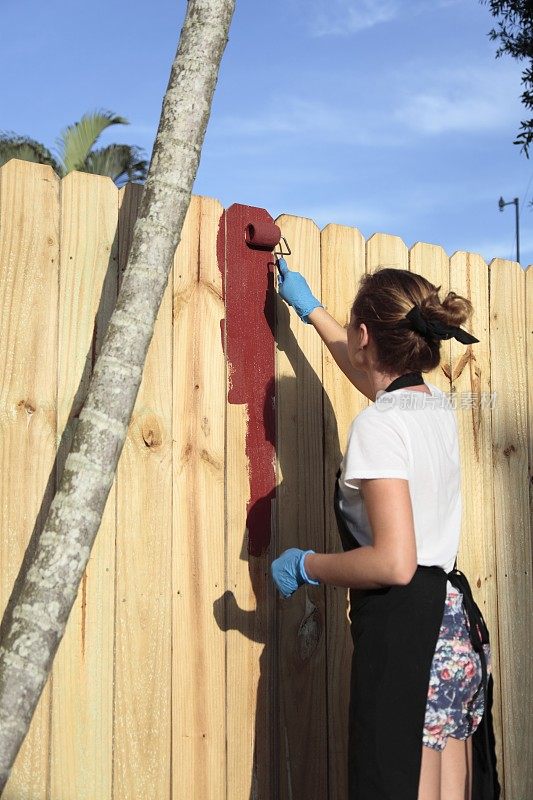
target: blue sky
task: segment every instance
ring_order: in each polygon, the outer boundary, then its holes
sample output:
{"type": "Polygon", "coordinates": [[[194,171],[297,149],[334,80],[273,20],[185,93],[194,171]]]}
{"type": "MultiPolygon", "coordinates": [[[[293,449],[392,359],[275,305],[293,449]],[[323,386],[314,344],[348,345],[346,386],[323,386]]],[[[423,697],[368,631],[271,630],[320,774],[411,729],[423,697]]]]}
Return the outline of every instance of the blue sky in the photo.
{"type": "MultiPolygon", "coordinates": [[[[321,227],[333,222],[357,226],[367,237],[378,231],[400,235],[409,246],[418,240],[439,244],[450,254],[459,249],[477,251],[487,258],[514,258],[514,206],[498,211],[497,198],[521,198],[522,265],[533,262],[533,211],[526,203],[533,195],[533,157],[528,160],[512,142],[525,113],[520,103],[520,64],[506,56],[495,60],[496,45],[486,35],[493,22],[487,8],[476,0],[239,0],[223,62],[194,193],[216,197],[226,206],[236,201],[267,208],[274,216],[284,212],[310,217],[321,227]]],[[[4,0],[0,41],[0,129],[26,134],[52,147],[61,129],[88,111],[104,107],[124,116],[132,123],[105,133],[100,143],[127,142],[143,147],[149,157],[185,9],[185,0],[94,0],[85,12],[65,0],[4,0]]]]}

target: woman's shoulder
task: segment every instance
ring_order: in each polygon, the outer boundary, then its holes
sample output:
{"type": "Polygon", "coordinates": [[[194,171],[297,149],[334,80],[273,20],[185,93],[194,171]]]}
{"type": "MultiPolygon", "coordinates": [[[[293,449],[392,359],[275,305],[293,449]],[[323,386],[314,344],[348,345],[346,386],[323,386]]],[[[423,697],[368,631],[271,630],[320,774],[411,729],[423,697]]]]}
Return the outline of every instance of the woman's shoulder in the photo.
{"type": "Polygon", "coordinates": [[[437,386],[431,382],[426,380],[425,382],[426,384],[430,389],[433,395],[434,394],[440,396],[446,396],[448,393],[444,391],[437,386]]]}
{"type": "MultiPolygon", "coordinates": [[[[351,422],[350,430],[374,430],[377,428],[389,429],[398,426],[398,416],[395,412],[394,404],[388,404],[386,395],[383,399],[377,398],[375,402],[372,402],[358,413],[351,422]]],[[[392,393],[390,393],[389,398],[391,397],[392,393]]]]}
{"type": "Polygon", "coordinates": [[[407,409],[440,408],[452,409],[453,405],[450,398],[450,394],[429,381],[424,381],[432,393],[418,392],[404,392],[400,390],[391,392],[383,391],[357,414],[352,421],[351,426],[356,427],[363,427],[381,424],[386,426],[400,422],[405,415],[399,413],[407,409]]]}
{"type": "Polygon", "coordinates": [[[437,407],[446,409],[450,411],[454,410],[453,398],[450,391],[445,391],[427,380],[426,383],[430,389],[436,405],[437,407]]]}

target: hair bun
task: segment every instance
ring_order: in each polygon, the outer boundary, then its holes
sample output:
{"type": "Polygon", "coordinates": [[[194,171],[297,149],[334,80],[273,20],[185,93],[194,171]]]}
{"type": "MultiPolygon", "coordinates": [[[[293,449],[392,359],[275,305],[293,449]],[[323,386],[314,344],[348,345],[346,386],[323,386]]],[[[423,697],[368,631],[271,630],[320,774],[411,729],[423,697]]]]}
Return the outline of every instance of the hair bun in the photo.
{"type": "Polygon", "coordinates": [[[473,305],[468,299],[459,295],[452,291],[449,291],[441,304],[443,310],[447,318],[445,321],[451,325],[460,326],[472,316],[473,312],[473,305]]]}

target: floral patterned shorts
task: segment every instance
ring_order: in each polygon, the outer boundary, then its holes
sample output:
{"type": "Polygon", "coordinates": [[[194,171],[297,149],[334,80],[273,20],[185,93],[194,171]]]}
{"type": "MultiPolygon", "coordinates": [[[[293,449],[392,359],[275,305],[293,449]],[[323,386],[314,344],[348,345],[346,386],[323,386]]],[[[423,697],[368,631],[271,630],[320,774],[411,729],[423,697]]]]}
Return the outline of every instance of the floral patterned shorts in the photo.
{"type": "MultiPolygon", "coordinates": [[[[481,658],[474,650],[469,638],[467,618],[463,608],[461,593],[448,581],[444,613],[437,643],[431,667],[423,735],[423,745],[440,751],[444,749],[448,737],[464,740],[473,734],[480,723],[484,712],[484,694],[482,684],[481,658]]],[[[490,650],[489,645],[484,645],[488,673],[491,673],[490,650]]]]}

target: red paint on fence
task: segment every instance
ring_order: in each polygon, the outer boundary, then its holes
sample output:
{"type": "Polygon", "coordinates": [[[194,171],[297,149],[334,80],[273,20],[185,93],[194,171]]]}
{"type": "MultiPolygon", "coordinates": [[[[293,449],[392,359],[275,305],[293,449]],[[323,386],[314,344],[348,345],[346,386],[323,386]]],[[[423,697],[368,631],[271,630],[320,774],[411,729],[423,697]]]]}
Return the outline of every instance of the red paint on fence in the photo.
{"type": "Polygon", "coordinates": [[[260,224],[273,222],[271,216],[263,209],[235,204],[225,211],[221,219],[217,242],[218,265],[222,275],[223,296],[226,310],[226,320],[221,322],[221,333],[229,368],[228,403],[247,405],[248,419],[246,438],[246,451],[249,463],[250,497],[247,507],[248,553],[259,557],[269,547],[271,532],[271,502],[275,495],[276,484],[275,461],[275,400],[274,357],[275,291],[271,253],[252,249],[245,243],[245,228],[250,223],[260,224]]]}

